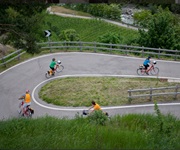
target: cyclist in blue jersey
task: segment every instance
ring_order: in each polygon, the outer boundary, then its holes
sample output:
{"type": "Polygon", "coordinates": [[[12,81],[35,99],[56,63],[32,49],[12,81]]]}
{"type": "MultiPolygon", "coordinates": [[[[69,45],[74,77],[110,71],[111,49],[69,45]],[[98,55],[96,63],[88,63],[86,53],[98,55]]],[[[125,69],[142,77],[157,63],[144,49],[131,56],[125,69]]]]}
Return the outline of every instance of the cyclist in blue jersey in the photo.
{"type": "Polygon", "coordinates": [[[146,73],[147,75],[149,70],[148,69],[150,63],[151,63],[150,59],[152,58],[150,56],[147,58],[146,59],[143,63],[144,66],[146,71],[146,73]]]}

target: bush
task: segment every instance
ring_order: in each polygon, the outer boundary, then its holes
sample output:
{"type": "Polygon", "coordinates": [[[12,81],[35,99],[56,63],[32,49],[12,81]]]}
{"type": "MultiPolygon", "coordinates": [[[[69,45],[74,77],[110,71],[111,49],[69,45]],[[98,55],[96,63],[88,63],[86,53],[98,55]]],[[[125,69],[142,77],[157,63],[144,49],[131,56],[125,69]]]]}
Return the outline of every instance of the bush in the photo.
{"type": "Polygon", "coordinates": [[[120,34],[115,33],[111,33],[109,32],[99,37],[99,42],[104,43],[119,44],[121,43],[122,39],[120,35],[120,34]]]}
{"type": "Polygon", "coordinates": [[[76,30],[72,29],[66,29],[68,30],[63,30],[60,34],[59,36],[61,41],[79,41],[80,40],[79,35],[80,34],[77,34],[76,30]]]}
{"type": "Polygon", "coordinates": [[[88,116],[88,120],[92,123],[95,123],[97,125],[105,125],[105,124],[108,119],[108,118],[104,113],[103,111],[97,110],[93,112],[93,113],[88,116]]]}

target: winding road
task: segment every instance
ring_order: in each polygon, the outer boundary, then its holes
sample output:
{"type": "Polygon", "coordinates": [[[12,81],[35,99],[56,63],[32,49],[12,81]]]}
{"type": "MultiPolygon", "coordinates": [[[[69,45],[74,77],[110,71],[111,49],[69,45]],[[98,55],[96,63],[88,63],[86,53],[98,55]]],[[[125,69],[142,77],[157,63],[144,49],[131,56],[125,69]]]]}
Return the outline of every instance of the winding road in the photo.
{"type": "MultiPolygon", "coordinates": [[[[17,65],[8,69],[0,74],[0,120],[8,119],[14,117],[18,117],[18,113],[17,111],[19,102],[18,99],[28,88],[31,92],[32,96],[32,107],[35,111],[33,118],[39,117],[47,115],[51,116],[73,118],[78,112],[82,114],[82,110],[86,107],[65,107],[55,106],[51,104],[48,104],[40,99],[38,96],[38,92],[42,86],[51,80],[58,78],[72,77],[81,76],[105,76],[128,77],[136,77],[136,72],[137,66],[143,62],[144,58],[129,57],[113,55],[93,53],[77,52],[66,52],[62,53],[56,53],[45,55],[31,59],[17,65]],[[61,60],[65,68],[61,73],[57,74],[52,78],[47,80],[45,77],[45,73],[49,68],[49,63],[53,57],[61,60]]],[[[131,105],[111,107],[101,107],[105,110],[111,115],[119,114],[138,113],[154,113],[154,104],[146,104],[142,105],[131,105]]],[[[166,78],[170,81],[180,81],[180,69],[179,71],[180,62],[169,61],[157,60],[158,67],[160,68],[159,78],[166,78]]],[[[158,104],[161,112],[165,114],[170,113],[180,118],[180,100],[170,103],[164,103],[158,104]]]]}

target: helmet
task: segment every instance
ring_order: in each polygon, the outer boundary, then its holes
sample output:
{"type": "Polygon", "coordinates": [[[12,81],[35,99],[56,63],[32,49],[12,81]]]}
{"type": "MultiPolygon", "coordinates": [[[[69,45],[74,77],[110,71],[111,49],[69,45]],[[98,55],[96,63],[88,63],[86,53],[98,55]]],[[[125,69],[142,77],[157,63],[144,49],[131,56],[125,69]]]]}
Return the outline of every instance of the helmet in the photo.
{"type": "Polygon", "coordinates": [[[148,56],[148,59],[152,58],[150,57],[152,56],[148,56]]]}
{"type": "Polygon", "coordinates": [[[53,58],[52,61],[55,61],[55,58],[53,58]]]}
{"type": "Polygon", "coordinates": [[[156,64],[156,61],[153,61],[153,64],[156,64]]]}
{"type": "Polygon", "coordinates": [[[56,62],[59,64],[61,64],[61,61],[59,60],[56,62]]]}
{"type": "Polygon", "coordinates": [[[31,91],[27,90],[26,89],[26,93],[29,93],[31,91]]]}

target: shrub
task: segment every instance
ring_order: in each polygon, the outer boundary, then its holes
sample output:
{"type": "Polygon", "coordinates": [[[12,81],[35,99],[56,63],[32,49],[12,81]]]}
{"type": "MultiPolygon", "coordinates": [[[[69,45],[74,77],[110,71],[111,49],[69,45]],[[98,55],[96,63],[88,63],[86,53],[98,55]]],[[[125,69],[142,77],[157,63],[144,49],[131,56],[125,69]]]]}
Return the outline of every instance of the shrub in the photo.
{"type": "Polygon", "coordinates": [[[108,119],[108,118],[104,113],[104,112],[99,110],[97,111],[98,110],[95,111],[91,114],[88,116],[88,120],[92,123],[95,123],[97,125],[105,125],[105,124],[108,119]]]}

